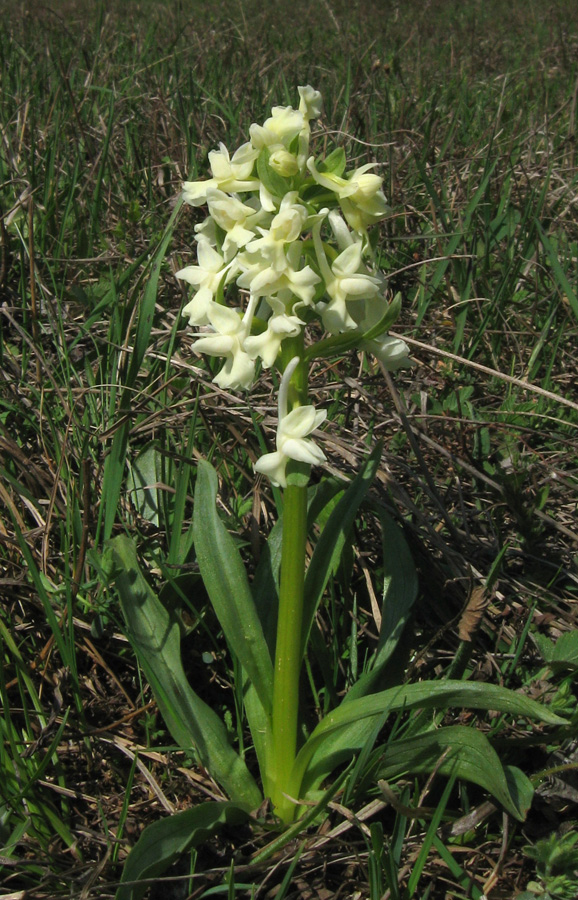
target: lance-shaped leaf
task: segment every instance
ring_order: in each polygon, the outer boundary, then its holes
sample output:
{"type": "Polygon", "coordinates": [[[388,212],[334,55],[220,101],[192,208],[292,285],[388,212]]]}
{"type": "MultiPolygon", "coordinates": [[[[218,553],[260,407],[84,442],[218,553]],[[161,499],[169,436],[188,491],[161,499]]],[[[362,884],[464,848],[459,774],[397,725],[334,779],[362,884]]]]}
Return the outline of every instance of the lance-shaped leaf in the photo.
{"type": "Polygon", "coordinates": [[[252,591],[258,616],[262,626],[264,635],[272,658],[275,652],[275,646],[278,610],[279,575],[282,553],[282,514],[271,530],[266,543],[262,550],[252,584],[252,591]]]}
{"type": "Polygon", "coordinates": [[[336,766],[363,748],[368,737],[371,721],[387,712],[417,709],[444,709],[452,707],[491,710],[530,717],[551,725],[566,725],[566,721],[541,704],[523,695],[499,686],[481,683],[447,680],[404,685],[344,703],[320,722],[298,754],[292,775],[290,793],[299,797],[330,774],[336,766]]]}
{"type": "Polygon", "coordinates": [[[385,749],[383,766],[379,770],[379,776],[388,780],[406,774],[428,773],[435,771],[445,775],[455,775],[459,778],[476,784],[488,791],[512,816],[523,821],[530,806],[534,792],[531,782],[520,770],[512,766],[503,766],[498,755],[484,734],[474,728],[463,726],[449,726],[407,739],[390,741],[385,749]]]}
{"type": "Polygon", "coordinates": [[[266,714],[270,715],[272,698],[273,666],[241,557],[235,544],[218,515],[216,505],[218,481],[216,472],[208,462],[200,461],[198,465],[193,527],[196,555],[205,586],[230,648],[236,656],[253,685],[266,714]]]}
{"type": "Polygon", "coordinates": [[[194,749],[200,761],[231,798],[248,809],[255,809],[262,801],[261,792],[243,761],[230,745],[225,726],[213,710],[190,687],[182,666],[180,647],[180,628],[178,622],[161,603],[141,572],[133,542],[124,534],[108,542],[103,559],[103,568],[108,568],[113,574],[127,628],[127,635],[138,657],[169,731],[176,742],[182,749],[194,749]]]}
{"type": "Polygon", "coordinates": [[[344,698],[344,702],[349,702],[356,698],[366,695],[379,686],[379,679],[397,646],[408,620],[417,595],[418,586],[417,575],[413,561],[402,531],[381,505],[373,504],[381,522],[383,553],[384,577],[383,599],[381,612],[382,620],[377,650],[371,669],[358,680],[344,698]]]}
{"type": "Polygon", "coordinates": [[[252,738],[262,780],[264,797],[270,796],[270,788],[268,777],[272,765],[271,756],[272,742],[271,719],[264,709],[253,685],[244,672],[243,688],[243,703],[252,738]]]}
{"type": "Polygon", "coordinates": [[[372,483],[378,468],[381,456],[382,445],[378,444],[363,465],[360,471],[332,512],[317,543],[306,574],[304,600],[302,638],[302,654],[304,654],[307,646],[310,631],[316,612],[329,578],[337,568],[345,544],[359,508],[372,483]]]}
{"type": "Polygon", "coordinates": [[[214,834],[221,826],[237,826],[244,823],[248,817],[247,812],[235,804],[228,802],[208,802],[199,806],[179,812],[169,817],[155,822],[146,828],[130,853],[124,867],[120,885],[115,896],[115,900],[141,900],[150,883],[161,875],[186,851],[201,844],[214,834]]]}

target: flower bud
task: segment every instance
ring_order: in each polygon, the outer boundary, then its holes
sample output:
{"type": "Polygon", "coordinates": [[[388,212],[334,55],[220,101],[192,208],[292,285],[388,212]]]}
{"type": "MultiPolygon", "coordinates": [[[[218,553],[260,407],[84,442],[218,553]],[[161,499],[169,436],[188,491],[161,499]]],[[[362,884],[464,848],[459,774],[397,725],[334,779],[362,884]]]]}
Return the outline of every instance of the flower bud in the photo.
{"type": "Polygon", "coordinates": [[[269,164],[276,173],[283,177],[290,177],[297,174],[299,170],[297,158],[283,147],[272,152],[269,158],[269,164]]]}

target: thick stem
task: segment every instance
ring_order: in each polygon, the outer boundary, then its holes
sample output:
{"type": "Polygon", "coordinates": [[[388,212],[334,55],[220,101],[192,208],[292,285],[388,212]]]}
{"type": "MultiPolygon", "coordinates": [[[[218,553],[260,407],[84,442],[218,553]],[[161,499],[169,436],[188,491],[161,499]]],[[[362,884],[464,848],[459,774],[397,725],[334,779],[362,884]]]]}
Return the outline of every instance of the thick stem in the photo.
{"type": "Polygon", "coordinates": [[[274,757],[271,784],[272,800],[277,813],[286,823],[294,817],[295,806],[283,796],[289,789],[289,782],[296,755],[299,712],[299,682],[301,666],[301,642],[307,525],[307,485],[289,484],[284,493],[283,534],[280,593],[273,692],[272,731],[274,757]]]}
{"type": "MultiPolygon", "coordinates": [[[[301,665],[301,640],[305,570],[305,556],[307,532],[307,487],[309,467],[299,463],[290,462],[288,470],[288,484],[284,491],[283,530],[278,619],[274,674],[272,720],[272,743],[273,755],[269,780],[272,801],[276,812],[283,821],[289,822],[294,818],[295,806],[283,795],[290,792],[290,778],[296,756],[299,718],[299,685],[301,665]]],[[[288,410],[307,403],[307,369],[301,360],[291,379],[288,398],[288,410]]],[[[303,359],[303,344],[301,334],[297,340],[287,341],[284,349],[283,370],[295,355],[303,359]]]]}

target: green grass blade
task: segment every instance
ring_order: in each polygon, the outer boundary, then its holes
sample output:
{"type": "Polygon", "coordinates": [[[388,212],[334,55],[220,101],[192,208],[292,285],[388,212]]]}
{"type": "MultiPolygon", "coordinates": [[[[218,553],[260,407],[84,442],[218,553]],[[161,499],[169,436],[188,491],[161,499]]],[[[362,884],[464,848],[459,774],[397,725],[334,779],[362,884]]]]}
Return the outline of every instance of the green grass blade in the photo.
{"type": "Polygon", "coordinates": [[[404,893],[404,900],[409,900],[414,896],[417,886],[422,874],[432,845],[446,807],[457,776],[454,769],[438,803],[430,823],[418,856],[412,868],[407,887],[404,893]]]}
{"type": "Polygon", "coordinates": [[[538,221],[536,221],[536,226],[540,239],[548,257],[555,280],[563,293],[566,297],[576,318],[578,319],[578,299],[575,291],[561,266],[559,258],[550,240],[538,221]]]}
{"type": "MultiPolygon", "coordinates": [[[[172,237],[178,213],[183,201],[179,200],[171,216],[161,240],[139,281],[139,285],[149,270],[150,275],[144,291],[143,298],[139,313],[132,355],[124,383],[120,404],[122,411],[131,409],[135,383],[149,345],[157,296],[160,271],[168,246],[172,237]]],[[[111,536],[118,509],[118,504],[125,477],[125,468],[130,422],[127,418],[121,425],[114,436],[111,450],[105,461],[103,481],[104,520],[103,537],[105,541],[111,536]]]]}
{"type": "Polygon", "coordinates": [[[163,235],[147,267],[139,280],[139,285],[150,270],[150,275],[145,288],[139,313],[133,351],[126,379],[126,384],[130,389],[134,385],[149,346],[158,290],[158,286],[161,269],[168,247],[172,239],[175,226],[183,201],[180,197],[168,222],[163,235]]]}
{"type": "Polygon", "coordinates": [[[344,703],[363,696],[374,690],[379,681],[380,676],[390,660],[398,644],[408,620],[417,595],[418,587],[417,573],[408,547],[400,528],[383,508],[375,504],[374,507],[379,517],[381,526],[385,578],[381,613],[382,623],[376,656],[371,670],[360,678],[345,696],[344,703]]]}
{"type": "MultiPolygon", "coordinates": [[[[433,841],[433,845],[440,855],[443,861],[452,875],[460,884],[464,890],[466,896],[471,896],[472,900],[485,900],[485,896],[482,891],[473,881],[473,877],[465,870],[459,864],[440,838],[436,835],[433,841]]],[[[534,900],[534,894],[531,899],[534,900]]]]}

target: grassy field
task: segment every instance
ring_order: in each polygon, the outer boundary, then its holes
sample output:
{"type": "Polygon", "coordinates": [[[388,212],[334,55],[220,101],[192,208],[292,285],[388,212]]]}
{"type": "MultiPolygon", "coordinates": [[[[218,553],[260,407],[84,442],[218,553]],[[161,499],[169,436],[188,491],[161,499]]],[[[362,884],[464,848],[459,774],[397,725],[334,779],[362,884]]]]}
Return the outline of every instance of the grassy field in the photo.
{"type": "MultiPolygon", "coordinates": [[[[408,647],[410,679],[446,678],[458,653],[465,676],[526,691],[576,721],[578,331],[578,7],[563,1],[442,0],[400,2],[271,0],[264,13],[256,2],[37,3],[4,1],[0,23],[0,643],[0,898],[113,898],[125,856],[146,823],[219,794],[215,783],[174,749],[123,630],[116,598],[99,573],[99,554],[107,538],[125,531],[137,538],[142,563],[165,602],[179,609],[187,626],[187,672],[243,745],[243,723],[237,723],[238,676],[196,576],[190,526],[196,459],[211,457],[221,476],[220,510],[252,561],[277,515],[269,486],[254,476],[252,462],[271,433],[262,417],[274,412],[273,384],[264,372],[251,401],[216,388],[211,361],[196,357],[179,311],[188,293],[173,273],[193,262],[195,209],[175,209],[182,181],[205,176],[208,152],[222,140],[233,150],[273,105],[296,104],[296,86],[310,83],[323,93],[326,110],[313,135],[318,151],[339,144],[357,164],[377,161],[392,212],[378,234],[379,261],[393,291],[403,294],[403,314],[392,331],[408,340],[416,365],[389,378],[357,353],[312,373],[311,390],[330,413],[323,440],[330,475],[350,478],[379,437],[386,443],[374,494],[402,525],[420,575],[420,593],[408,647]],[[485,588],[482,624],[470,615],[473,642],[459,639],[459,616],[485,588]],[[547,665],[561,636],[557,662],[547,665]]],[[[578,815],[576,724],[555,734],[496,716],[456,712],[453,721],[482,728],[533,781],[537,795],[524,825],[507,818],[471,785],[453,789],[443,827],[433,836],[424,809],[437,806],[445,780],[405,779],[385,800],[372,783],[331,810],[327,821],[263,862],[257,857],[270,838],[266,830],[240,830],[200,848],[171,881],[185,892],[169,895],[169,881],[150,890],[150,897],[329,898],[511,898],[535,883],[535,896],[573,899],[578,891],[578,861],[570,846],[578,815]],[[555,863],[555,847],[570,847],[555,863]],[[555,833],[555,845],[537,843],[555,833]]],[[[371,599],[384,589],[377,526],[368,511],[359,527],[357,553],[337,579],[318,618],[337,692],[344,691],[376,640],[371,599]]],[[[311,659],[312,694],[321,679],[311,659]]]]}

